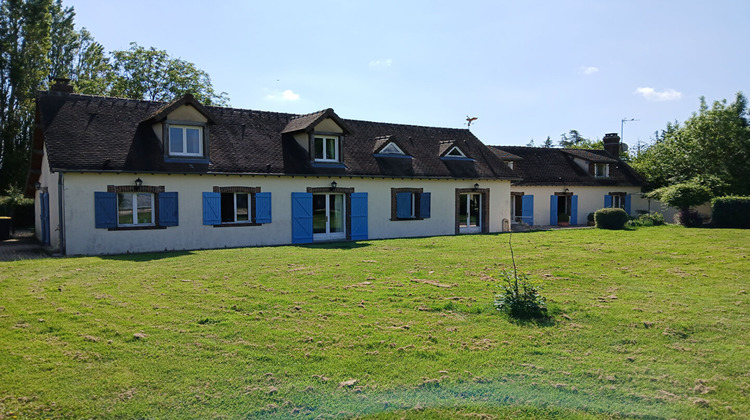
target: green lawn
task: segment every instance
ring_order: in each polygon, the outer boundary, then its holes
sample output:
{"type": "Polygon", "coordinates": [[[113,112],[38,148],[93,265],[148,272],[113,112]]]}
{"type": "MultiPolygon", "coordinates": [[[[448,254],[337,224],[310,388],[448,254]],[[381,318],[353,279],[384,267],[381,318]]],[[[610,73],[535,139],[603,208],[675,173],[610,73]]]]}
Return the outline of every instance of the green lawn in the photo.
{"type": "Polygon", "coordinates": [[[554,319],[543,323],[516,323],[492,309],[493,294],[499,290],[498,271],[511,265],[507,234],[394,240],[292,247],[277,247],[23,261],[0,264],[0,418],[338,418],[610,418],[746,418],[750,410],[750,296],[750,231],[665,226],[628,231],[566,230],[512,235],[518,268],[543,281],[554,319]]]}

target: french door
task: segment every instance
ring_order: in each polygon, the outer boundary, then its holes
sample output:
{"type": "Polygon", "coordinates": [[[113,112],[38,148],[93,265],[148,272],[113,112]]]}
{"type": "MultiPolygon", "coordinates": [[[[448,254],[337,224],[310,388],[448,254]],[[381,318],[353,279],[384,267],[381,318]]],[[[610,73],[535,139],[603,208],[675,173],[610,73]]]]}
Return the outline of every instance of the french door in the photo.
{"type": "Polygon", "coordinates": [[[458,215],[459,233],[480,233],[482,230],[482,193],[462,193],[459,197],[459,210],[458,215]]]}
{"type": "Polygon", "coordinates": [[[313,240],[333,240],[346,239],[345,223],[346,217],[345,195],[338,193],[314,193],[313,198],[313,240]]]}

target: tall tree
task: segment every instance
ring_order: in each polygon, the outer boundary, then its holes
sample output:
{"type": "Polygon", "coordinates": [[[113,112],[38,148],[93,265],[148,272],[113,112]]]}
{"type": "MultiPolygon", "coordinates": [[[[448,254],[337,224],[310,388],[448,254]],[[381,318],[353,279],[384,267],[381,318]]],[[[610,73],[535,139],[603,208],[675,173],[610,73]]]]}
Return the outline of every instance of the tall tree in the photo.
{"type": "Polygon", "coordinates": [[[209,75],[204,71],[196,68],[194,64],[180,59],[171,58],[166,51],[151,47],[147,49],[133,42],[128,50],[112,51],[114,72],[111,94],[115,96],[158,101],[168,101],[187,93],[191,93],[200,101],[208,105],[225,105],[228,101],[226,93],[216,94],[212,86],[209,75]]]}
{"type": "Polygon", "coordinates": [[[50,30],[52,22],[50,10],[51,0],[5,0],[0,3],[0,89],[0,189],[4,190],[12,185],[21,185],[25,179],[30,155],[31,135],[35,92],[44,85],[49,70],[50,30]]]}
{"type": "Polygon", "coordinates": [[[599,140],[595,141],[584,137],[575,129],[571,129],[568,134],[563,133],[560,140],[559,145],[564,148],[583,149],[604,149],[603,142],[599,140]]]}
{"type": "Polygon", "coordinates": [[[649,182],[651,186],[656,188],[680,183],[695,182],[710,188],[715,196],[727,194],[750,195],[750,114],[745,96],[739,91],[732,103],[727,104],[727,100],[715,101],[710,109],[704,98],[700,98],[700,109],[682,124],[677,122],[667,124],[667,128],[660,133],[650,147],[639,154],[632,164],[649,182]]]}

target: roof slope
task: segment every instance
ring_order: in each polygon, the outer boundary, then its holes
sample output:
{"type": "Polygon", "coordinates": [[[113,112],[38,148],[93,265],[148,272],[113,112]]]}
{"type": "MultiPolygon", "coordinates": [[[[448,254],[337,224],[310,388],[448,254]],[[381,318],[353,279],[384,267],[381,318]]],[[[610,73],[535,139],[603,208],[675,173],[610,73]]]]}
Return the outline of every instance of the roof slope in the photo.
{"type": "Polygon", "coordinates": [[[123,171],[127,172],[301,174],[401,177],[474,178],[517,179],[517,175],[468,130],[392,124],[334,118],[349,132],[344,138],[343,166],[312,165],[306,151],[294,140],[292,132],[305,130],[328,114],[335,116],[331,109],[301,116],[290,114],[205,106],[202,111],[210,116],[209,133],[209,163],[165,162],[161,142],[152,129],[154,115],[162,116],[171,105],[158,102],[44,92],[39,95],[37,102],[51,169],[63,171],[123,171]],[[375,144],[385,136],[397,137],[399,145],[409,157],[396,156],[390,157],[374,156],[375,144]],[[439,158],[441,140],[455,142],[471,159],[439,158]]]}
{"type": "Polygon", "coordinates": [[[603,150],[593,150],[508,146],[489,146],[490,148],[520,157],[522,159],[515,161],[514,170],[523,179],[512,184],[517,185],[535,185],[604,186],[642,186],[643,182],[639,175],[628,165],[622,160],[613,158],[603,150]],[[574,162],[575,157],[598,163],[610,163],[609,177],[595,177],[574,162]]]}

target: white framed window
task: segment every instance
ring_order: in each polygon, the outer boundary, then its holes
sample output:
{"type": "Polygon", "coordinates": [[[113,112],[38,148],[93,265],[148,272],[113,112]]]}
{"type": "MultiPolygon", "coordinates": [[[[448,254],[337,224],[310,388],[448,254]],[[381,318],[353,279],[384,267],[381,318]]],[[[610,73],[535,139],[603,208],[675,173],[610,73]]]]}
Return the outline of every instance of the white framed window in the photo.
{"type": "Polygon", "coordinates": [[[466,157],[466,156],[458,147],[454,146],[445,156],[450,157],[466,157]]]}
{"type": "Polygon", "coordinates": [[[340,162],[339,138],[335,136],[314,136],[314,160],[324,162],[340,162]]]}
{"type": "Polygon", "coordinates": [[[597,177],[608,177],[609,173],[609,164],[605,163],[595,163],[594,166],[594,176],[597,177]]]}
{"type": "Polygon", "coordinates": [[[117,193],[118,207],[118,215],[117,226],[137,226],[154,225],[154,194],[150,193],[126,192],[117,193]]]}
{"type": "Polygon", "coordinates": [[[514,162],[512,161],[505,161],[506,165],[511,169],[514,169],[514,162]]]}
{"type": "Polygon", "coordinates": [[[405,153],[394,143],[390,143],[384,147],[380,152],[382,154],[405,155],[405,153]]]}
{"type": "Polygon", "coordinates": [[[243,192],[236,193],[221,193],[221,223],[243,223],[251,222],[251,193],[243,192]]]}
{"type": "Polygon", "coordinates": [[[612,207],[615,208],[625,208],[625,193],[611,193],[612,199],[612,207]]]}
{"type": "Polygon", "coordinates": [[[203,128],[199,126],[175,125],[169,125],[169,156],[204,157],[203,142],[203,128]]]}

